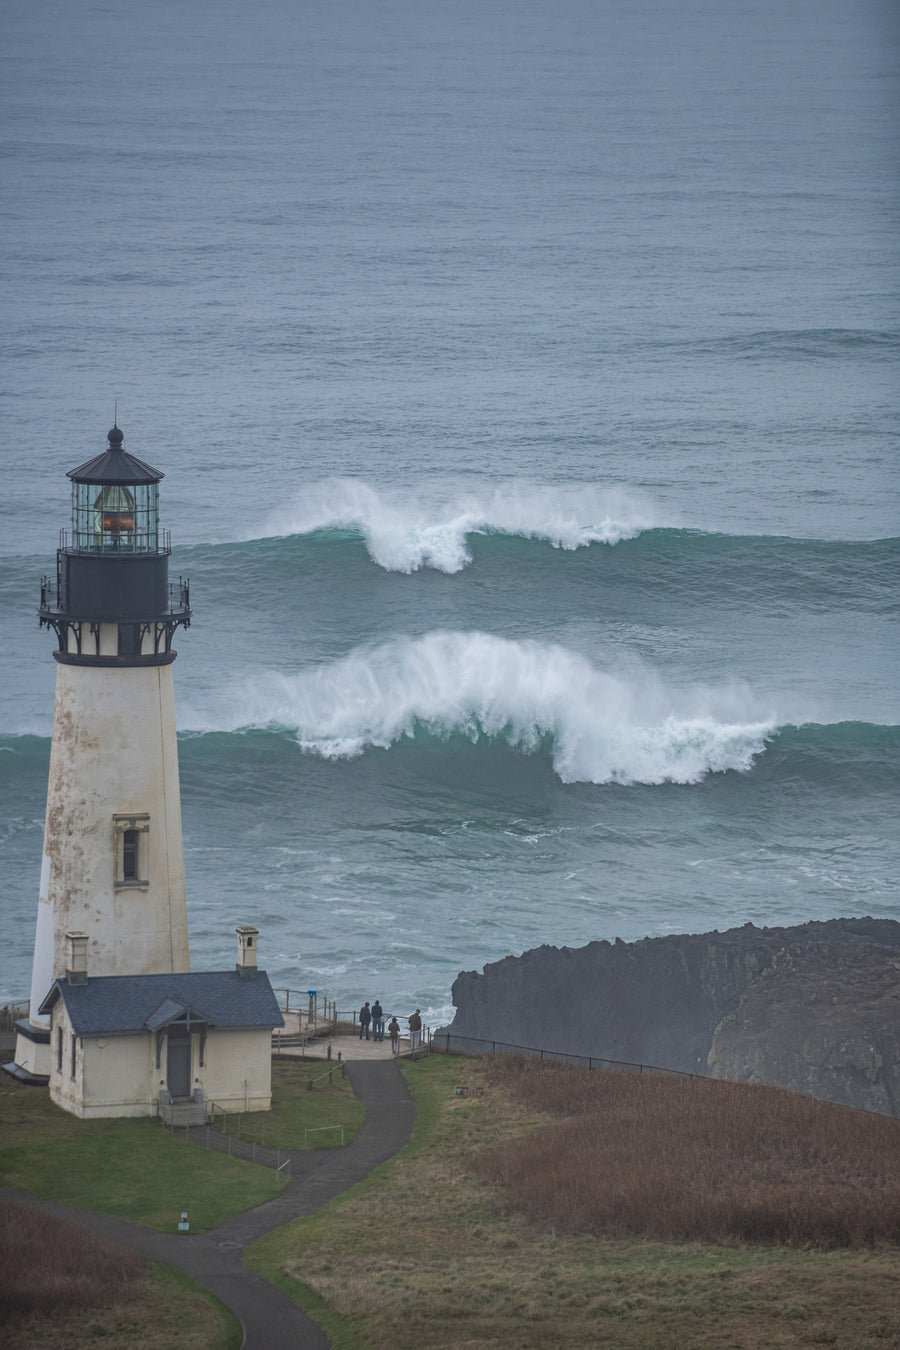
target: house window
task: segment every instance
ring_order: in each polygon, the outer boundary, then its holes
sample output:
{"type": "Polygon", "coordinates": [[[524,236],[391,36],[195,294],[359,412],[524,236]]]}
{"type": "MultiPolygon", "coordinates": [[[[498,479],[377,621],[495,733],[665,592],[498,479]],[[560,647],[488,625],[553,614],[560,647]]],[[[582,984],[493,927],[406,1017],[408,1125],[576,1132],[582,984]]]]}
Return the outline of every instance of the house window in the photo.
{"type": "Polygon", "coordinates": [[[63,1068],[64,1040],[63,1029],[61,1027],[57,1029],[57,1072],[61,1075],[63,1068]]]}
{"type": "Polygon", "coordinates": [[[71,1033],[71,1055],[70,1076],[73,1081],[76,1077],[76,1046],[77,1042],[75,1034],[71,1033]]]}
{"type": "Polygon", "coordinates": [[[148,870],[149,814],[125,814],[114,815],[115,869],[115,887],[120,888],[130,887],[145,888],[149,885],[148,870]]]}

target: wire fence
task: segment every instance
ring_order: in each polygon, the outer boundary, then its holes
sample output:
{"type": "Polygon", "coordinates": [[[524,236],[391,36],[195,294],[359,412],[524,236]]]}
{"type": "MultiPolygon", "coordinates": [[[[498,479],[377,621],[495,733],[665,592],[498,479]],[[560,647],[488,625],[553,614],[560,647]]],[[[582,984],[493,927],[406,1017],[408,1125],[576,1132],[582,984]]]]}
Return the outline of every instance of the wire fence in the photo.
{"type": "Polygon", "coordinates": [[[294,1173],[292,1153],[285,1150],[269,1148],[255,1141],[243,1140],[239,1137],[217,1129],[211,1124],[204,1125],[167,1126],[171,1133],[226,1156],[255,1163],[269,1168],[283,1175],[294,1173]]]}
{"type": "Polygon", "coordinates": [[[431,1037],[430,1046],[431,1052],[477,1056],[488,1054],[516,1054],[539,1058],[541,1062],[561,1062],[578,1064],[591,1069],[617,1069],[639,1074],[668,1074],[682,1076],[691,1079],[709,1077],[700,1073],[657,1066],[521,1045],[502,1041],[462,1036],[447,1032],[439,1032],[431,1037]]]}

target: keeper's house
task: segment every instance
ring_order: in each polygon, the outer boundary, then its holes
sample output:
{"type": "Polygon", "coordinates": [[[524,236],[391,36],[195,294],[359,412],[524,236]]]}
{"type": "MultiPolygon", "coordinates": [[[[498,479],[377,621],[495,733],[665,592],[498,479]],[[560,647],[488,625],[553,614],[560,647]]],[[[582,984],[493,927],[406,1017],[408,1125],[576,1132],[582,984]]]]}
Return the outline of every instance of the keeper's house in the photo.
{"type": "Polygon", "coordinates": [[[59,1107],[83,1118],[160,1115],[171,1123],[184,1124],[206,1121],[208,1103],[229,1109],[260,1111],[271,1107],[271,1041],[273,1029],[285,1025],[267,975],[256,967],[256,929],[248,925],[238,928],[238,962],[234,970],[90,977],[87,967],[87,935],[77,932],[66,933],[67,971],[55,981],[39,1011],[50,1018],[50,1096],[59,1107]]]}

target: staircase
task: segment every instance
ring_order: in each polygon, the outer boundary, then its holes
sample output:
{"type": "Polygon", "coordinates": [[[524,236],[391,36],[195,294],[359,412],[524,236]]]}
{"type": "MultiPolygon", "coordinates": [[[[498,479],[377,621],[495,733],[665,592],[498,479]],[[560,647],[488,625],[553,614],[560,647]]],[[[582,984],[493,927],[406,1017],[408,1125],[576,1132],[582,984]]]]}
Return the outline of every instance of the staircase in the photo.
{"type": "Polygon", "coordinates": [[[173,1099],[165,1088],[161,1088],[159,1100],[159,1113],[165,1124],[170,1127],[186,1127],[206,1124],[207,1116],[206,1098],[202,1088],[197,1087],[190,1099],[173,1099]]]}

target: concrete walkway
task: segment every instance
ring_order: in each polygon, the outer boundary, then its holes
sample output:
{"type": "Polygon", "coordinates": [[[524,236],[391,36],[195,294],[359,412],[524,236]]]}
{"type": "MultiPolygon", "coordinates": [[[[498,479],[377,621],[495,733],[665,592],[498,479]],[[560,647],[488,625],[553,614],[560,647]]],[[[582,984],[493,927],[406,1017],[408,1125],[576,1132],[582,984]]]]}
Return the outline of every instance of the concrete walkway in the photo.
{"type": "Polygon", "coordinates": [[[365,1109],[365,1119],[353,1143],[343,1149],[314,1151],[303,1155],[303,1169],[290,1187],[272,1201],[236,1216],[206,1235],[164,1235],[130,1223],[0,1188],[0,1196],[70,1220],[111,1240],[122,1243],[186,1274],[216,1296],[238,1316],[244,1328],[243,1350],[327,1350],[330,1343],[321,1327],[271,1284],[246,1270],[241,1261],[243,1247],[297,1217],[311,1213],[365,1178],[377,1166],[394,1155],[409,1140],[416,1111],[403,1075],[386,1042],[388,1056],[347,1061],[347,1073],[355,1092],[365,1109]]]}

